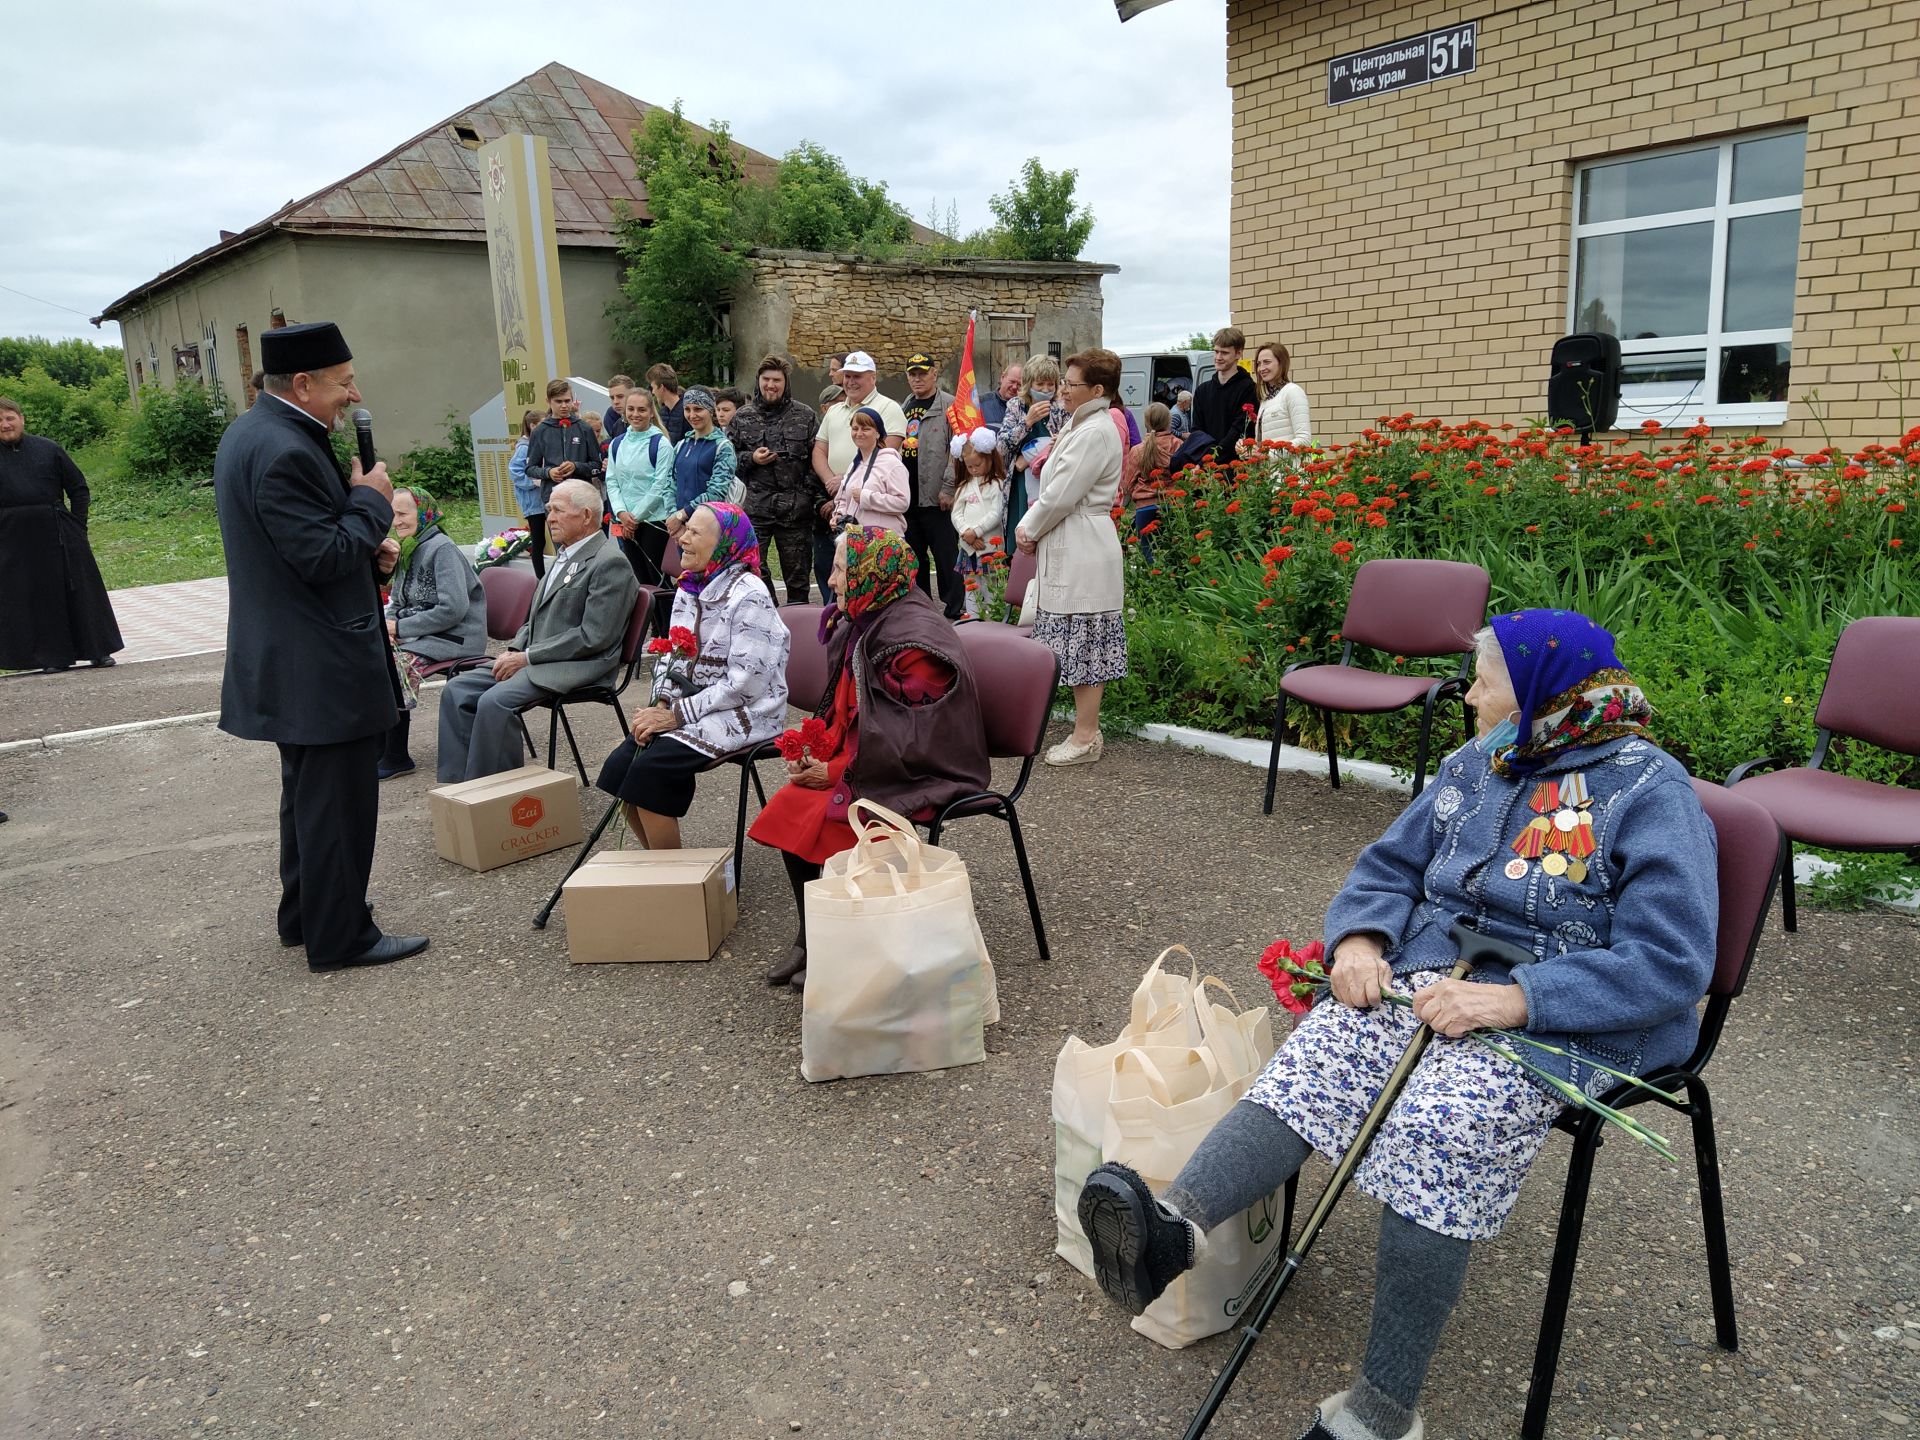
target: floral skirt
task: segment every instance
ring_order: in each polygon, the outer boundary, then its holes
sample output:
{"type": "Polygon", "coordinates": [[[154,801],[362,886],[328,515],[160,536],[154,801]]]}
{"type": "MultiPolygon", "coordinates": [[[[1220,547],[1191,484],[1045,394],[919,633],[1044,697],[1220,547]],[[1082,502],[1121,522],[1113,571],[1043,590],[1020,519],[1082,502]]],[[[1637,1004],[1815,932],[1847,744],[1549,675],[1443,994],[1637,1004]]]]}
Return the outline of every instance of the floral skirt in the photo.
{"type": "MultiPolygon", "coordinates": [[[[1473,1241],[1498,1235],[1518,1196],[1526,1171],[1545,1143],[1563,1104],[1534,1084],[1520,1068],[1469,1040],[1434,1038],[1356,1171],[1358,1187],[1408,1220],[1441,1234],[1473,1241]]],[[[1406,1007],[1384,1005],[1359,1011],[1328,998],[1303,1017],[1245,1096],[1270,1110],[1331,1161],[1344,1154],[1420,1023],[1406,1007]]],[[[1408,995],[1445,977],[1438,971],[1392,981],[1393,992],[1408,995]]]]}
{"type": "Polygon", "coordinates": [[[1099,684],[1123,678],[1127,672],[1127,634],[1121,611],[1059,615],[1037,609],[1032,638],[1048,646],[1061,659],[1060,683],[1071,686],[1099,684]]]}

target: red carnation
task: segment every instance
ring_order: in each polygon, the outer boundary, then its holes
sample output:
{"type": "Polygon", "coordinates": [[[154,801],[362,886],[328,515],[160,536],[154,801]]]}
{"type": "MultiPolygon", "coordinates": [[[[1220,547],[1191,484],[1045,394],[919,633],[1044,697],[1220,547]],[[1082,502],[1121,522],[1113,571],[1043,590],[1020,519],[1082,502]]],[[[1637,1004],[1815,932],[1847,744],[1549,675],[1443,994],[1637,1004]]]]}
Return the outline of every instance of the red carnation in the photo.
{"type": "Polygon", "coordinates": [[[669,630],[667,647],[672,653],[690,657],[697,653],[697,638],[693,631],[685,627],[675,626],[669,630]]]}
{"type": "Polygon", "coordinates": [[[1304,1014],[1311,1008],[1313,992],[1328,979],[1324,963],[1324,946],[1320,941],[1310,942],[1296,953],[1290,941],[1282,939],[1267,948],[1258,963],[1259,970],[1269,981],[1280,1004],[1293,1014],[1304,1014]]]}

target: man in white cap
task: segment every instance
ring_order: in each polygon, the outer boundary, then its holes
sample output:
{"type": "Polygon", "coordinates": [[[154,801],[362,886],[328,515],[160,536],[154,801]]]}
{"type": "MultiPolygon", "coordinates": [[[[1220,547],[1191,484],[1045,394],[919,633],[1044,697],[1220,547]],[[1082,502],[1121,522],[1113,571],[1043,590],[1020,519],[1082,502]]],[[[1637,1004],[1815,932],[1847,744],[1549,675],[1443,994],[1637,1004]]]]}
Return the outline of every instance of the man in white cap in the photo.
{"type": "Polygon", "coordinates": [[[382,462],[364,474],[358,457],[343,477],[328,439],[359,399],[350,351],[336,325],[318,321],[269,330],[262,336],[263,394],[222,436],[214,463],[215,497],[228,570],[229,623],[219,728],[240,738],[275,742],[281,758],[279,937],[284,946],[304,945],[312,970],[389,963],[426,949],[426,936],[382,935],[366,899],[377,829],[378,763],[385,735],[400,713],[400,693],[379,600],[377,570],[391,570],[399,549],[386,535],[393,520],[392,487],[382,462]]]}

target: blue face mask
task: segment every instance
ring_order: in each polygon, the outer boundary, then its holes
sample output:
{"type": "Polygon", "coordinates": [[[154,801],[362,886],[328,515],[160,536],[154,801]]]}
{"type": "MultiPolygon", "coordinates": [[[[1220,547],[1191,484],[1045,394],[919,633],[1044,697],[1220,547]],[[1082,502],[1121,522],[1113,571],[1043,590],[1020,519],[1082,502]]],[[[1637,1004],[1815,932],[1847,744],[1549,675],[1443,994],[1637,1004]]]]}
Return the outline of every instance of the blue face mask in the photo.
{"type": "Polygon", "coordinates": [[[1475,742],[1477,748],[1484,753],[1492,753],[1516,742],[1520,736],[1520,730],[1515,720],[1510,716],[1497,724],[1488,734],[1478,737],[1475,742]]]}
{"type": "Polygon", "coordinates": [[[1051,390],[1044,390],[1037,387],[1032,390],[1033,398],[1037,401],[1050,401],[1054,398],[1055,392],[1051,390]]]}

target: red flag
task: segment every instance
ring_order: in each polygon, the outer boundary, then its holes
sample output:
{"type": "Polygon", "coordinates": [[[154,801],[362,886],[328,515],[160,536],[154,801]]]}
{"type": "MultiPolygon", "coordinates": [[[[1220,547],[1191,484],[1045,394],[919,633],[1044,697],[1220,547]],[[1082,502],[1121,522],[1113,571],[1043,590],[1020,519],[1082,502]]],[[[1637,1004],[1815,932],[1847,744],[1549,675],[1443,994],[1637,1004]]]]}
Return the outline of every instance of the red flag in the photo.
{"type": "Polygon", "coordinates": [[[956,386],[956,400],[948,407],[947,416],[951,433],[956,436],[966,437],[985,423],[979,408],[974,358],[975,323],[977,312],[970,312],[963,359],[956,386]]]}

